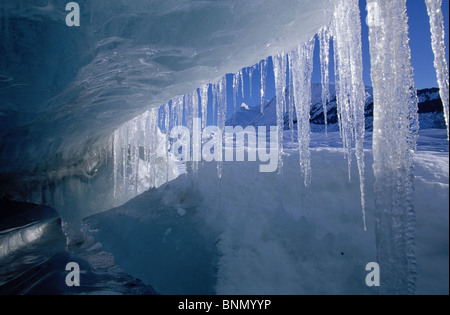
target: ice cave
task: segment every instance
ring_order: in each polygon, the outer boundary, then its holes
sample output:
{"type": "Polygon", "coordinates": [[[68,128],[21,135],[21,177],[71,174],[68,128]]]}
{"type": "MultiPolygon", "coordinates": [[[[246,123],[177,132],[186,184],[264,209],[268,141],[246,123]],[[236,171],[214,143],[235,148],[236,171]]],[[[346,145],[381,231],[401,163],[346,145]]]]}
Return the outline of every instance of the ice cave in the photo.
{"type": "Polygon", "coordinates": [[[301,295],[330,294],[397,295],[449,294],[449,137],[448,0],[107,0],[17,0],[0,2],[0,294],[247,295],[301,295]],[[67,267],[74,263],[81,269],[80,281],[67,284],[67,267]]]}

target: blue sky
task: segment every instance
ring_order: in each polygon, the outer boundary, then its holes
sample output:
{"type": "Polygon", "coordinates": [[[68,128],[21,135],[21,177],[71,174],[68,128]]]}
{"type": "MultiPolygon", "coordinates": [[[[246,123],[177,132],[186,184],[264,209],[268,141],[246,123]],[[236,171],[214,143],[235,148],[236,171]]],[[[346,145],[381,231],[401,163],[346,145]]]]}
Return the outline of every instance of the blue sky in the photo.
{"type": "MultiPolygon", "coordinates": [[[[438,87],[436,76],[436,72],[434,66],[434,56],[431,45],[431,37],[429,19],[425,3],[425,0],[407,0],[407,10],[409,18],[409,26],[410,42],[412,57],[412,63],[414,70],[416,87],[420,89],[434,87],[438,87]]],[[[364,73],[364,80],[366,85],[371,85],[369,44],[368,35],[368,27],[365,22],[366,16],[366,0],[360,0],[360,6],[362,22],[362,37],[363,51],[364,73]]],[[[443,9],[446,34],[447,62],[449,59],[449,12],[449,0],[443,0],[443,9]]],[[[320,63],[316,61],[319,60],[319,45],[317,41],[315,53],[315,66],[313,76],[313,82],[320,82],[320,63]]],[[[331,79],[334,80],[334,73],[330,70],[331,79]]]]}
{"type": "MultiPolygon", "coordinates": [[[[431,46],[431,37],[429,19],[426,8],[425,0],[407,0],[407,7],[409,19],[410,42],[416,87],[420,89],[434,87],[438,87],[436,76],[436,72],[434,66],[434,56],[431,46]]],[[[370,74],[370,56],[369,51],[368,28],[365,22],[367,13],[365,8],[366,4],[366,0],[360,0],[360,5],[362,25],[362,35],[364,71],[364,81],[366,85],[372,85],[370,74]]],[[[449,60],[449,13],[449,0],[443,0],[443,9],[446,34],[447,62],[449,60]]],[[[314,61],[314,68],[312,82],[317,83],[321,82],[320,70],[319,53],[320,49],[318,41],[316,41],[314,61]]],[[[253,106],[258,106],[260,101],[258,92],[259,88],[258,83],[254,83],[254,88],[255,92],[251,100],[248,87],[245,99],[238,98],[238,102],[244,102],[253,106]]],[[[270,99],[275,95],[273,77],[273,72],[269,71],[268,77],[267,98],[270,99]]],[[[334,70],[333,57],[331,57],[330,72],[330,81],[334,82],[334,70]]],[[[231,88],[228,88],[228,99],[233,100],[231,88]]],[[[232,86],[232,76],[229,74],[227,85],[232,86]]],[[[233,111],[232,105],[229,103],[228,112],[230,116],[233,111]]],[[[258,70],[255,75],[255,82],[260,80],[258,70]]],[[[246,77],[246,86],[249,87],[248,77],[246,77]]]]}
{"type": "MultiPolygon", "coordinates": [[[[427,14],[425,2],[424,0],[407,0],[409,20],[412,57],[412,63],[415,70],[415,81],[418,88],[436,87],[437,85],[436,72],[433,64],[434,60],[434,56],[431,47],[429,19],[427,14]]],[[[449,60],[449,0],[443,0],[443,8],[445,28],[446,33],[447,63],[449,60]]]]}
{"type": "MultiPolygon", "coordinates": [[[[407,0],[407,11],[409,18],[410,43],[412,56],[412,63],[414,70],[416,87],[420,89],[438,86],[436,76],[436,72],[434,66],[434,55],[431,46],[431,37],[429,19],[425,3],[425,0],[407,0]]],[[[360,0],[360,6],[362,22],[362,37],[363,51],[364,73],[364,80],[366,85],[371,85],[370,70],[370,56],[369,51],[368,28],[365,22],[366,16],[366,0],[360,0]]],[[[449,59],[449,13],[449,0],[443,0],[443,9],[446,34],[447,62],[449,59]]],[[[313,82],[320,82],[321,79],[320,74],[319,54],[319,46],[317,41],[315,53],[315,66],[313,76],[313,82]]],[[[330,70],[331,78],[334,81],[334,73],[330,70]]]]}

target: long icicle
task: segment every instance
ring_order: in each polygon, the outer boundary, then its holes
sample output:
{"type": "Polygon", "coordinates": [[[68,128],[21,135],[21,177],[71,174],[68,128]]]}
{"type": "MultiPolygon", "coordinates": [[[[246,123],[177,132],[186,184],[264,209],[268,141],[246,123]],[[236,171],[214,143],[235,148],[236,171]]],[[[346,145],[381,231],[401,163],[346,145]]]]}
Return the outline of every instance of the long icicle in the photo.
{"type": "Polygon", "coordinates": [[[275,76],[276,98],[276,110],[278,134],[278,153],[279,157],[278,162],[278,171],[280,175],[282,173],[283,165],[283,145],[284,123],[284,114],[286,106],[286,85],[287,63],[287,55],[283,51],[283,53],[273,57],[274,71],[275,76]]]}
{"type": "Polygon", "coordinates": [[[182,96],[176,97],[173,101],[175,105],[176,113],[177,126],[182,126],[183,124],[184,106],[184,97],[182,96]]]}
{"type": "Polygon", "coordinates": [[[207,127],[208,107],[208,96],[209,84],[202,86],[200,90],[201,105],[202,115],[201,113],[202,123],[202,129],[204,129],[207,127]]]}
{"type": "Polygon", "coordinates": [[[158,136],[157,109],[151,109],[150,112],[149,116],[150,122],[150,129],[149,131],[152,136],[151,135],[151,139],[150,148],[151,146],[150,158],[149,158],[152,175],[151,180],[151,187],[156,187],[158,183],[156,162],[157,154],[156,156],[157,146],[158,136]]]}
{"type": "Polygon", "coordinates": [[[327,135],[327,128],[328,124],[327,117],[327,110],[328,104],[330,100],[329,72],[329,67],[330,45],[330,31],[329,27],[324,27],[319,31],[320,51],[321,77],[322,93],[322,100],[324,117],[325,133],[327,135]]]}
{"type": "Polygon", "coordinates": [[[288,62],[289,70],[289,89],[288,87],[289,92],[288,111],[289,127],[290,133],[291,147],[293,147],[294,141],[294,125],[295,103],[294,93],[293,78],[292,59],[291,61],[292,54],[288,56],[289,60],[288,62]]]}
{"type": "Polygon", "coordinates": [[[352,144],[352,138],[353,130],[351,112],[351,85],[349,64],[350,66],[348,40],[347,36],[348,34],[347,23],[348,13],[345,8],[346,2],[343,0],[339,0],[335,10],[335,18],[334,22],[335,34],[334,38],[336,62],[336,78],[340,78],[336,82],[336,86],[340,87],[336,91],[337,109],[341,135],[345,156],[348,162],[348,171],[349,181],[351,181],[352,144]]]}
{"type": "Polygon", "coordinates": [[[241,69],[239,72],[239,76],[240,80],[239,78],[241,85],[241,91],[242,99],[246,100],[245,99],[245,93],[244,76],[244,69],[241,69]]]}
{"type": "Polygon", "coordinates": [[[236,113],[237,109],[237,101],[239,85],[239,78],[237,74],[234,74],[233,77],[233,97],[234,113],[236,113]]]}
{"type": "Polygon", "coordinates": [[[176,104],[174,100],[171,100],[170,103],[170,128],[174,128],[177,124],[177,117],[176,104]]]}
{"type": "Polygon", "coordinates": [[[217,122],[217,118],[218,110],[217,112],[218,96],[218,88],[217,84],[213,84],[212,87],[212,112],[213,120],[212,122],[214,126],[217,122]]]}
{"type": "Polygon", "coordinates": [[[265,113],[264,112],[265,103],[266,93],[266,88],[267,68],[267,59],[261,61],[261,66],[260,64],[261,72],[261,114],[265,113]]]}
{"type": "Polygon", "coordinates": [[[169,165],[169,161],[170,157],[169,153],[170,145],[169,141],[170,133],[170,109],[169,104],[165,104],[164,108],[165,114],[165,141],[166,165],[166,182],[168,182],[170,178],[169,173],[170,170],[169,165]]]}
{"type": "MultiPolygon", "coordinates": [[[[199,117],[199,99],[197,90],[195,90],[191,95],[192,117],[192,132],[198,134],[199,130],[198,131],[199,126],[195,125],[199,117]]],[[[198,177],[197,176],[198,170],[198,162],[199,158],[196,153],[200,151],[201,145],[198,141],[199,140],[201,141],[201,139],[196,139],[196,138],[193,133],[192,141],[193,140],[192,148],[193,150],[195,159],[193,159],[193,168],[194,178],[198,177]]]]}
{"type": "Polygon", "coordinates": [[[438,83],[440,90],[440,96],[443,103],[445,120],[447,127],[447,132],[448,140],[450,140],[450,133],[449,126],[450,122],[449,117],[449,75],[448,64],[446,58],[445,31],[442,9],[442,0],[425,0],[427,6],[427,10],[430,20],[432,40],[432,48],[435,56],[434,65],[436,69],[438,83]]]}
{"type": "Polygon", "coordinates": [[[253,77],[254,73],[253,73],[255,69],[254,66],[249,68],[249,83],[250,95],[250,99],[249,103],[251,103],[248,105],[252,104],[253,90],[253,77]]]}
{"type": "Polygon", "coordinates": [[[369,36],[371,60],[371,72],[374,96],[373,166],[375,179],[374,189],[376,224],[376,237],[378,262],[384,275],[381,279],[380,294],[415,294],[416,264],[414,252],[415,240],[414,181],[413,155],[416,149],[418,133],[418,104],[417,91],[415,87],[409,42],[408,19],[406,12],[406,0],[369,0],[368,5],[369,36]]]}
{"type": "Polygon", "coordinates": [[[363,81],[362,45],[361,38],[361,25],[359,5],[357,0],[340,0],[337,4],[335,11],[335,17],[334,24],[336,48],[335,53],[337,57],[337,69],[339,80],[337,84],[339,87],[337,95],[337,99],[342,128],[342,134],[345,151],[347,155],[349,172],[349,178],[351,178],[351,167],[353,140],[354,138],[360,184],[361,204],[363,218],[364,230],[367,230],[365,207],[365,172],[364,149],[365,125],[365,87],[363,81]]]}
{"type": "MultiPolygon", "coordinates": [[[[227,111],[227,101],[226,80],[225,76],[216,84],[218,110],[217,111],[217,120],[219,129],[221,130],[222,138],[221,140],[223,144],[223,139],[225,132],[225,127],[227,111]]],[[[218,176],[221,180],[223,173],[223,159],[220,159],[217,166],[218,176]]]]}
{"type": "Polygon", "coordinates": [[[312,38],[310,41],[299,46],[290,56],[293,81],[294,95],[294,101],[296,109],[298,134],[298,138],[300,162],[301,172],[303,176],[305,186],[309,187],[311,183],[311,166],[310,143],[310,121],[311,99],[311,83],[313,67],[313,57],[315,42],[312,38]]]}
{"type": "MultiPolygon", "coordinates": [[[[139,146],[138,142],[139,138],[140,126],[141,118],[145,116],[145,114],[132,120],[132,163],[132,169],[134,185],[134,195],[136,196],[138,195],[139,177],[139,146]]],[[[158,112],[158,116],[159,116],[159,110],[158,112]]]]}
{"type": "Polygon", "coordinates": [[[193,119],[194,115],[193,114],[194,110],[194,106],[193,93],[192,93],[185,95],[185,118],[186,126],[192,133],[193,127],[193,119]]]}
{"type": "Polygon", "coordinates": [[[121,150],[120,129],[118,129],[114,131],[113,140],[113,161],[114,169],[113,173],[114,183],[114,200],[118,201],[118,193],[119,183],[118,179],[119,175],[119,154],[121,150]]]}

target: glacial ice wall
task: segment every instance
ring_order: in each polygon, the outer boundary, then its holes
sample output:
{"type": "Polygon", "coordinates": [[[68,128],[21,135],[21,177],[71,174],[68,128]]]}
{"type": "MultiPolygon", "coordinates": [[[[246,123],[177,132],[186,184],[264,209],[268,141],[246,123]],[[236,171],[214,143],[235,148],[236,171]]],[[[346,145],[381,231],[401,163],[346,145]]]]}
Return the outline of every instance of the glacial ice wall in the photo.
{"type": "Polygon", "coordinates": [[[330,0],[306,1],[291,0],[277,1],[266,0],[256,1],[219,0],[211,1],[179,0],[163,1],[157,0],[124,2],[119,0],[107,1],[78,0],[81,10],[81,26],[69,28],[65,23],[65,0],[22,0],[18,1],[3,1],[0,5],[0,53],[2,57],[0,64],[0,105],[2,123],[7,127],[2,132],[3,144],[0,156],[1,173],[19,172],[34,176],[36,172],[46,173],[49,168],[56,169],[80,162],[84,153],[91,150],[97,141],[109,135],[122,124],[151,108],[164,104],[177,95],[185,95],[206,83],[215,82],[226,73],[233,73],[246,66],[258,63],[262,59],[286,49],[290,49],[314,35],[331,14],[330,0]]]}

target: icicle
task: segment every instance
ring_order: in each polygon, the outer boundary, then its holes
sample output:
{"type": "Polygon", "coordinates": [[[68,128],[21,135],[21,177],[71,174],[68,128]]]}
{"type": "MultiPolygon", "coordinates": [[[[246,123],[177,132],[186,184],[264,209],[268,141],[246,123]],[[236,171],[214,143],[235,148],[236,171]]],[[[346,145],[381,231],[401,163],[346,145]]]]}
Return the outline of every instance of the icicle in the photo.
{"type": "Polygon", "coordinates": [[[432,48],[435,56],[434,65],[436,69],[438,82],[440,89],[440,96],[442,100],[444,109],[444,115],[447,126],[447,130],[448,140],[450,140],[449,119],[449,75],[448,64],[446,58],[445,33],[442,9],[442,0],[425,0],[430,21],[432,38],[432,48]]]}
{"type": "Polygon", "coordinates": [[[237,109],[237,96],[239,86],[238,77],[235,73],[233,76],[233,95],[234,113],[235,113],[237,109]]]}
{"type": "Polygon", "coordinates": [[[114,131],[113,140],[113,165],[114,171],[113,169],[114,189],[114,199],[117,200],[118,196],[117,197],[118,189],[118,182],[119,162],[119,153],[121,149],[120,142],[121,144],[120,138],[120,134],[119,129],[118,129],[114,131]]]}
{"type": "Polygon", "coordinates": [[[158,113],[159,118],[158,116],[159,122],[158,120],[158,124],[162,129],[165,125],[165,121],[164,118],[165,120],[164,113],[164,108],[162,105],[160,108],[159,106],[158,113]]]}
{"type": "Polygon", "coordinates": [[[275,79],[276,95],[276,111],[277,117],[278,139],[278,146],[279,160],[278,171],[281,175],[283,164],[283,145],[284,123],[284,114],[286,106],[286,99],[285,95],[286,87],[287,63],[287,56],[284,52],[281,54],[273,57],[275,79]]]}
{"type": "Polygon", "coordinates": [[[289,68],[289,99],[288,110],[289,124],[291,143],[291,147],[293,147],[294,139],[294,119],[295,107],[294,94],[293,79],[293,75],[292,64],[290,56],[288,56],[289,60],[288,64],[289,68]]]}
{"type": "Polygon", "coordinates": [[[348,1],[340,0],[335,11],[335,38],[336,46],[335,54],[337,57],[337,71],[339,79],[336,85],[339,85],[337,97],[342,137],[348,161],[349,173],[349,180],[351,177],[351,169],[353,138],[354,139],[360,184],[361,203],[363,218],[364,230],[367,230],[365,210],[365,173],[364,150],[365,124],[365,87],[363,83],[363,73],[361,31],[360,12],[357,0],[352,0],[348,1]]]}
{"type": "Polygon", "coordinates": [[[184,108],[184,98],[185,97],[181,96],[173,100],[176,111],[177,122],[177,126],[182,126],[183,124],[184,108]]]}
{"type": "Polygon", "coordinates": [[[241,85],[241,91],[242,99],[245,99],[245,95],[244,78],[244,69],[241,69],[239,72],[240,81],[241,85]]]}
{"type": "Polygon", "coordinates": [[[416,268],[414,251],[415,235],[414,186],[413,157],[416,148],[418,129],[418,99],[413,77],[413,69],[411,65],[407,17],[405,0],[375,1],[368,1],[369,19],[369,34],[371,61],[371,72],[374,96],[373,168],[375,177],[374,192],[376,211],[376,235],[379,265],[384,275],[381,280],[380,294],[413,294],[415,290],[416,268]]]}
{"type": "MultiPolygon", "coordinates": [[[[341,96],[340,89],[340,75],[338,69],[339,71],[339,55],[336,53],[337,49],[337,42],[335,36],[333,36],[333,49],[335,53],[334,54],[334,64],[335,82],[336,106],[339,130],[340,134],[340,139],[344,139],[343,130],[344,128],[342,124],[343,120],[341,112],[341,108],[339,98],[340,94],[341,96]]],[[[344,147],[345,149],[345,144],[344,147]]]]}
{"type": "Polygon", "coordinates": [[[185,118],[186,126],[191,132],[192,134],[193,126],[193,110],[194,112],[193,94],[187,94],[185,97],[185,118]]]}
{"type": "Polygon", "coordinates": [[[166,160],[166,182],[170,181],[169,180],[169,170],[170,172],[169,163],[169,154],[170,144],[169,140],[170,134],[170,109],[169,104],[166,104],[164,108],[165,110],[165,140],[166,160]]]}
{"type": "Polygon", "coordinates": [[[193,109],[192,114],[193,112],[193,118],[199,118],[199,97],[198,92],[196,89],[193,93],[192,98],[193,105],[193,109]]]}
{"type": "MultiPolygon", "coordinates": [[[[133,118],[131,126],[132,132],[132,166],[131,164],[132,170],[132,175],[134,191],[134,196],[138,196],[139,170],[139,147],[138,143],[139,135],[139,127],[140,117],[138,117],[134,119],[133,118]]],[[[158,116],[157,118],[157,122],[160,117],[159,112],[160,111],[157,111],[158,116]]]]}
{"type": "Polygon", "coordinates": [[[170,109],[169,104],[165,104],[164,107],[164,125],[165,133],[168,134],[169,134],[170,124],[170,109]]]}
{"type": "Polygon", "coordinates": [[[347,34],[348,34],[347,22],[348,14],[345,9],[345,4],[343,0],[339,0],[339,4],[335,11],[335,38],[334,36],[336,63],[336,72],[340,80],[335,83],[339,87],[336,92],[338,119],[339,119],[340,131],[346,158],[348,162],[348,171],[349,181],[351,181],[352,144],[353,129],[351,111],[351,97],[352,89],[350,76],[351,74],[350,70],[349,49],[347,34]]]}
{"type": "Polygon", "coordinates": [[[153,109],[149,112],[147,121],[148,121],[149,148],[149,161],[148,161],[150,169],[150,187],[156,187],[157,183],[156,157],[157,146],[158,136],[158,118],[157,109],[153,109]]]}
{"type": "MultiPolygon", "coordinates": [[[[198,93],[196,89],[193,93],[188,96],[189,101],[189,105],[191,114],[190,119],[189,128],[191,131],[192,136],[195,128],[196,130],[194,131],[198,132],[198,126],[194,126],[195,121],[199,118],[199,104],[198,93]]],[[[194,160],[192,164],[192,168],[195,179],[198,172],[198,161],[194,160]]],[[[199,143],[193,141],[193,151],[191,152],[198,152],[199,148],[199,143]]],[[[193,140],[197,140],[193,137],[192,138],[193,140]]]]}
{"type": "Polygon", "coordinates": [[[175,99],[172,99],[171,102],[171,122],[172,120],[171,128],[172,128],[178,125],[178,114],[177,103],[175,99]]]}
{"type": "MultiPolygon", "coordinates": [[[[227,109],[227,102],[226,81],[226,77],[223,77],[216,85],[217,96],[218,110],[217,115],[218,126],[221,131],[223,136],[225,133],[225,128],[227,109]]],[[[218,170],[218,176],[221,180],[223,173],[223,159],[220,159],[217,166],[218,170]]]]}
{"type": "Polygon", "coordinates": [[[153,144],[155,140],[155,136],[154,134],[153,127],[152,114],[153,110],[150,110],[147,114],[144,127],[146,136],[144,140],[145,160],[147,168],[147,175],[149,179],[148,185],[152,188],[153,180],[153,172],[154,172],[152,160],[153,148],[153,144]]]}
{"type": "Polygon", "coordinates": [[[309,146],[310,146],[310,121],[311,99],[311,85],[313,65],[313,57],[315,42],[313,38],[310,41],[298,47],[290,56],[290,68],[292,71],[294,94],[294,101],[296,109],[297,118],[298,138],[301,172],[304,178],[304,183],[306,187],[309,187],[311,183],[311,158],[309,146]]]}
{"type": "Polygon", "coordinates": [[[218,88],[217,84],[213,84],[212,87],[212,110],[213,122],[212,120],[213,125],[216,125],[217,121],[217,116],[216,118],[217,112],[216,108],[217,110],[218,96],[218,88]]]}
{"type": "Polygon", "coordinates": [[[233,92],[234,96],[236,99],[236,109],[237,111],[240,107],[239,100],[238,101],[241,91],[240,85],[241,83],[241,79],[240,72],[239,72],[235,74],[236,80],[236,88],[233,92]]]}
{"type": "Polygon", "coordinates": [[[201,87],[200,92],[201,103],[202,115],[201,113],[202,119],[202,129],[205,129],[207,126],[208,105],[208,95],[209,85],[205,85],[201,87]]]}
{"type": "Polygon", "coordinates": [[[253,85],[253,75],[254,67],[250,67],[252,68],[249,68],[249,78],[250,94],[250,103],[252,103],[253,85]]]}
{"type": "Polygon", "coordinates": [[[324,27],[319,31],[320,51],[321,77],[322,91],[322,100],[324,116],[325,132],[327,135],[327,124],[328,126],[327,117],[327,110],[328,104],[330,100],[329,79],[329,66],[330,44],[330,31],[328,27],[324,27]]]}
{"type": "Polygon", "coordinates": [[[123,136],[122,137],[122,167],[123,187],[123,196],[127,196],[127,174],[128,154],[129,147],[128,142],[129,144],[128,137],[128,126],[129,125],[125,124],[122,129],[123,136]]]}
{"type": "Polygon", "coordinates": [[[173,127],[177,126],[177,114],[176,105],[174,100],[172,100],[168,103],[170,103],[170,128],[175,128],[173,127]]]}
{"type": "Polygon", "coordinates": [[[267,68],[267,59],[261,61],[261,104],[261,114],[265,113],[264,112],[265,103],[266,93],[266,88],[267,68]]]}
{"type": "MultiPolygon", "coordinates": [[[[142,162],[147,159],[146,149],[147,147],[147,143],[148,136],[146,127],[149,114],[149,110],[139,117],[138,124],[138,130],[136,142],[136,154],[138,165],[138,175],[145,170],[141,170],[141,166],[146,164],[142,162]],[[141,159],[141,149],[143,155],[141,159]]],[[[161,105],[160,110],[161,116],[163,119],[161,123],[164,127],[166,118],[165,115],[165,107],[161,105]]],[[[142,187],[142,183],[139,176],[138,176],[138,180],[139,178],[137,189],[139,194],[143,192],[142,187]]]]}

